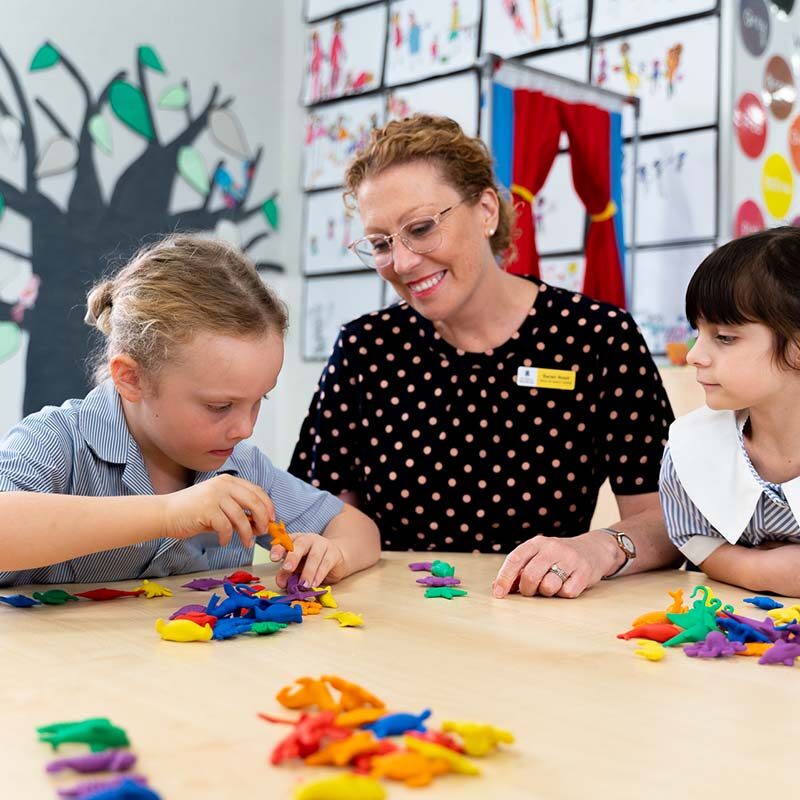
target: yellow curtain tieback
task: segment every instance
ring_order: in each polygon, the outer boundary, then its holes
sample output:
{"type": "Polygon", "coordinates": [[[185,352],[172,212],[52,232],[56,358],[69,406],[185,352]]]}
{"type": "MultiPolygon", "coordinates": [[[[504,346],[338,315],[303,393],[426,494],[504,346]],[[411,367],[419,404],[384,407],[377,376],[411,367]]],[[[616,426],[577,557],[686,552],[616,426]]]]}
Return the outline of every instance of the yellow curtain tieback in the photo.
{"type": "Polygon", "coordinates": [[[602,212],[590,216],[590,220],[593,222],[602,222],[608,220],[616,214],[618,210],[617,206],[613,200],[609,200],[608,204],[602,212]]]}
{"type": "Polygon", "coordinates": [[[512,193],[515,194],[530,204],[532,204],[535,198],[535,194],[525,187],[518,184],[512,184],[511,189],[512,193]]]}

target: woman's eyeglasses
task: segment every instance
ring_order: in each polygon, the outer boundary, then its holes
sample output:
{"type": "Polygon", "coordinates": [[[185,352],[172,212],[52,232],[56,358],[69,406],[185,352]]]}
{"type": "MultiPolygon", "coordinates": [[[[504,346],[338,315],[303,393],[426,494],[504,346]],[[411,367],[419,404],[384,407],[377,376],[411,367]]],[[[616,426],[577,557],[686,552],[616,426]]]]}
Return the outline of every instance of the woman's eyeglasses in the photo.
{"type": "Polygon", "coordinates": [[[393,264],[393,249],[398,238],[411,252],[423,255],[434,251],[442,243],[442,231],[440,225],[445,216],[467,201],[476,198],[480,193],[475,193],[434,215],[417,218],[406,223],[395,233],[390,235],[380,234],[369,234],[351,243],[347,247],[354,252],[365,266],[375,269],[385,268],[393,264]]]}

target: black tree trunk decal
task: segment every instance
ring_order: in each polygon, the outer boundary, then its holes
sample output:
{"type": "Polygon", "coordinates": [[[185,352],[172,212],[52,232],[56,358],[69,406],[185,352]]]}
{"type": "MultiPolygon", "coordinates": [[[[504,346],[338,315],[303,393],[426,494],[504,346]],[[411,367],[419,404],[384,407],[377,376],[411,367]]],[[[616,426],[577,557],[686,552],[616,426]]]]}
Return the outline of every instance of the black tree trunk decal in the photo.
{"type": "MultiPolygon", "coordinates": [[[[108,105],[112,87],[125,81],[124,70],[112,77],[94,100],[88,83],[68,59],[48,43],[38,52],[31,69],[61,65],[75,79],[84,97],[85,111],[79,135],[73,137],[42,99],[35,102],[62,135],[76,142],[75,183],[64,211],[41,192],[35,169],[38,155],[37,136],[29,103],[16,70],[0,48],[0,61],[9,78],[19,116],[22,152],[25,159],[25,184],[19,188],[0,176],[0,194],[6,206],[31,221],[31,253],[22,255],[0,244],[0,251],[31,260],[32,273],[41,279],[34,305],[14,314],[13,305],[0,302],[0,321],[14,321],[29,333],[24,404],[24,414],[33,413],[48,404],[59,404],[68,397],[82,397],[87,389],[85,362],[93,339],[83,322],[86,288],[102,274],[109,254],[123,259],[154,234],[181,231],[212,230],[221,219],[238,223],[262,212],[272,227],[277,227],[276,193],[256,204],[248,205],[252,179],[224,207],[211,209],[217,175],[226,163],[221,158],[211,176],[209,190],[197,208],[172,214],[169,205],[174,181],[179,177],[177,162],[180,149],[189,147],[207,127],[212,112],[230,107],[233,98],[219,99],[220,88],[215,84],[202,110],[194,116],[186,103],[186,126],[172,141],[159,141],[147,85],[145,67],[161,66],[151,48],[139,48],[137,63],[138,85],[153,130],[146,148],[119,178],[108,202],[103,198],[95,164],[95,141],[90,133],[90,121],[108,105]],[[43,52],[47,63],[37,68],[36,64],[43,52]]],[[[257,170],[263,151],[259,146],[248,163],[251,179],[257,170]]],[[[248,250],[270,234],[268,229],[252,238],[242,249],[248,250]]],[[[11,115],[4,98],[0,98],[0,116],[11,115]]],[[[283,269],[275,264],[259,263],[259,269],[283,269]]]]}

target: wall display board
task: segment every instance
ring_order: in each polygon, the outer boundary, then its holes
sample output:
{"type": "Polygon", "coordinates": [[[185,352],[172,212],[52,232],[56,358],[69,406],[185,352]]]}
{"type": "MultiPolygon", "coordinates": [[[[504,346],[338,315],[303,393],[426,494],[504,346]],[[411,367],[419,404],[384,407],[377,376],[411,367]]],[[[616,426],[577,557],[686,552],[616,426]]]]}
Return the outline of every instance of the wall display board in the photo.
{"type": "Polygon", "coordinates": [[[363,267],[357,256],[347,249],[347,245],[362,235],[362,227],[357,213],[347,209],[343,201],[342,190],[339,188],[331,190],[306,194],[305,205],[303,253],[303,266],[306,274],[314,274],[362,269],[363,267]]]}
{"type": "Polygon", "coordinates": [[[304,7],[304,17],[307,22],[312,22],[352,8],[367,4],[369,0],[336,0],[305,0],[304,7]]]}
{"type": "Polygon", "coordinates": [[[591,35],[596,37],[610,34],[626,29],[632,29],[695,14],[715,10],[717,0],[659,0],[659,2],[642,2],[642,0],[594,0],[591,35]]]}

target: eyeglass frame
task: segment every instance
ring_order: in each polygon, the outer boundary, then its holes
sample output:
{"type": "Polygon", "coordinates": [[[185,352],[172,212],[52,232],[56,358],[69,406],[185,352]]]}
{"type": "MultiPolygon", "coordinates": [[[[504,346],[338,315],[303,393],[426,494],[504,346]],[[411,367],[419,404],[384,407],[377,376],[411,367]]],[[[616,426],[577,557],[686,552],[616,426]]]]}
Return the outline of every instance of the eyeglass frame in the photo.
{"type": "Polygon", "coordinates": [[[385,268],[394,264],[394,252],[395,240],[399,239],[408,250],[418,255],[425,255],[432,252],[440,246],[442,240],[429,250],[421,251],[416,250],[405,241],[401,234],[407,227],[423,220],[431,219],[436,224],[434,230],[437,230],[443,218],[448,214],[466,202],[480,196],[484,190],[480,190],[460,200],[456,203],[435,214],[418,217],[405,223],[393,234],[368,234],[353,241],[347,245],[347,249],[351,250],[367,268],[376,270],[385,268]],[[381,237],[389,243],[391,254],[391,259],[385,266],[369,265],[356,250],[357,245],[364,241],[371,241],[372,237],[381,237]]]}

